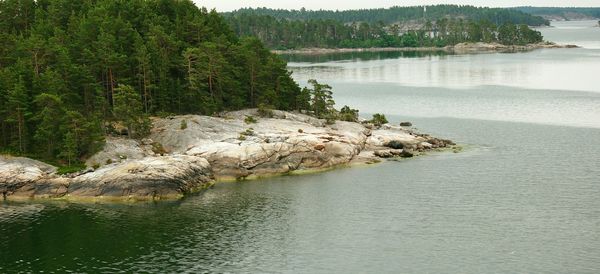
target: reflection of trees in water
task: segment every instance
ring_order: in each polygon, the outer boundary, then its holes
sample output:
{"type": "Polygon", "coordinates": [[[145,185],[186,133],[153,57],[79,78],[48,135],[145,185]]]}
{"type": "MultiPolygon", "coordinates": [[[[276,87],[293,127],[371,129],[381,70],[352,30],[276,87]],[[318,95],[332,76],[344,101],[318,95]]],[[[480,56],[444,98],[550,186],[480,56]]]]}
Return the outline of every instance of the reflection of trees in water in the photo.
{"type": "Polygon", "coordinates": [[[374,52],[370,51],[358,52],[345,52],[321,54],[284,54],[280,56],[288,62],[307,62],[316,63],[336,61],[345,61],[349,60],[358,61],[363,61],[385,59],[410,58],[418,58],[432,56],[443,56],[453,54],[446,51],[441,50],[439,51],[388,51],[374,52]]]}
{"type": "Polygon", "coordinates": [[[0,225],[1,233],[0,254],[14,254],[10,256],[0,256],[0,272],[15,270],[37,272],[41,270],[95,272],[100,270],[113,271],[127,269],[165,271],[192,269],[182,267],[181,263],[195,263],[194,268],[207,266],[211,264],[235,261],[241,261],[258,241],[264,242],[275,233],[281,233],[288,222],[279,220],[289,215],[285,200],[246,192],[212,190],[177,201],[150,203],[93,204],[60,202],[51,202],[35,205],[3,205],[0,209],[0,225]],[[14,216],[19,214],[19,219],[4,220],[2,216],[14,216]],[[265,223],[273,231],[264,234],[265,223]]]}

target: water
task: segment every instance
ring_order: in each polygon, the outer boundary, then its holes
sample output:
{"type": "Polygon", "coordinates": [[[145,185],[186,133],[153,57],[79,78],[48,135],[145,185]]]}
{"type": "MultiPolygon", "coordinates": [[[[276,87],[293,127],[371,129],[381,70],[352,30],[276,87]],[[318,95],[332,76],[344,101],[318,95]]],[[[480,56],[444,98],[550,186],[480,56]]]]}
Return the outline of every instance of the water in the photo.
{"type": "MultiPolygon", "coordinates": [[[[463,153],[445,153],[368,167],[347,168],[319,174],[280,177],[253,182],[219,184],[209,191],[175,202],[121,205],[96,205],[59,202],[5,203],[0,206],[0,272],[175,272],[426,273],[600,273],[600,94],[595,75],[580,70],[599,70],[600,49],[585,48],[572,50],[545,50],[516,54],[391,56],[364,55],[311,59],[309,63],[296,61],[291,64],[297,79],[303,81],[314,76],[334,86],[336,102],[359,107],[364,113],[383,112],[394,122],[408,120],[424,131],[455,140],[467,146],[463,153]],[[564,73],[555,72],[564,67],[564,73]]],[[[573,28],[572,32],[597,33],[590,28],[573,28]]],[[[543,30],[558,33],[570,24],[543,30]]]]}

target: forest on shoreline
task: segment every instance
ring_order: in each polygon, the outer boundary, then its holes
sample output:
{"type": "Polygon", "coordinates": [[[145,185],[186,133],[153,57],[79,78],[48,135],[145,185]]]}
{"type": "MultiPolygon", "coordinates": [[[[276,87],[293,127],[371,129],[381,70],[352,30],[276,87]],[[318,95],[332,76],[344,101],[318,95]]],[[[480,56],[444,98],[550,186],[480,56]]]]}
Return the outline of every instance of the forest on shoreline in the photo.
{"type": "Polygon", "coordinates": [[[554,19],[567,20],[571,20],[572,18],[576,20],[595,19],[600,19],[600,7],[536,7],[527,6],[523,7],[518,7],[513,9],[537,16],[545,17],[549,17],[554,19]]]}
{"type": "Polygon", "coordinates": [[[506,45],[524,45],[542,42],[543,38],[540,32],[532,29],[528,25],[548,25],[545,19],[511,9],[487,8],[478,8],[469,6],[439,5],[423,7],[395,7],[388,9],[381,9],[346,11],[312,11],[302,10],[244,9],[224,14],[233,31],[240,37],[252,36],[257,37],[269,48],[279,50],[310,48],[321,48],[426,47],[444,47],[466,42],[500,43],[506,45]]]}
{"type": "MultiPolygon", "coordinates": [[[[0,153],[26,156],[62,166],[77,165],[102,148],[106,135],[121,135],[141,139],[149,133],[151,126],[149,117],[188,114],[214,115],[224,111],[256,107],[268,114],[269,109],[298,110],[330,121],[339,120],[356,121],[359,111],[346,107],[336,111],[330,86],[311,80],[308,87],[302,88],[293,80],[284,60],[268,48],[324,47],[423,46],[441,46],[468,41],[498,42],[512,44],[523,44],[542,40],[541,34],[525,26],[509,23],[498,26],[486,20],[478,21],[445,18],[426,22],[422,29],[400,33],[384,24],[346,24],[333,20],[312,19],[305,21],[277,19],[268,15],[226,16],[198,7],[190,0],[0,0],[0,153]],[[288,37],[303,37],[299,41],[288,37]]],[[[376,124],[386,117],[373,117],[376,124]]]]}
{"type": "Polygon", "coordinates": [[[220,14],[198,7],[190,0],[91,0],[81,1],[59,0],[2,0],[0,4],[0,152],[15,155],[24,155],[57,164],[70,165],[88,157],[102,147],[105,135],[119,133],[119,127],[127,129],[127,135],[133,138],[141,138],[149,131],[151,115],[162,116],[173,114],[213,114],[221,111],[266,106],[276,109],[289,110],[303,109],[310,105],[303,91],[291,77],[285,61],[273,54],[256,38],[238,38],[220,14]]]}
{"type": "Polygon", "coordinates": [[[525,24],[531,26],[544,26],[549,25],[549,21],[541,17],[529,14],[520,10],[505,8],[499,8],[479,7],[464,5],[431,5],[429,6],[410,6],[406,7],[398,6],[387,8],[364,9],[354,10],[309,10],[305,9],[295,10],[274,9],[266,8],[244,8],[231,12],[223,13],[225,17],[236,17],[244,14],[248,15],[269,16],[279,19],[307,21],[310,20],[334,20],[345,24],[363,22],[371,24],[380,23],[387,25],[400,24],[408,22],[424,22],[428,20],[433,21],[445,18],[458,18],[470,21],[488,21],[498,25],[509,23],[516,24],[525,24]]]}

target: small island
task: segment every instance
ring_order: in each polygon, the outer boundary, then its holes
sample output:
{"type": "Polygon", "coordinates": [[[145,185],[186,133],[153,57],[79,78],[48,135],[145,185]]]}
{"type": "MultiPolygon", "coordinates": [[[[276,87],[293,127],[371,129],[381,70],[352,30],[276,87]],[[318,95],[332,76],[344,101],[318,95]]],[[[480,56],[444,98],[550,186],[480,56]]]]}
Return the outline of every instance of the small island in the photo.
{"type": "Polygon", "coordinates": [[[372,9],[341,11],[277,10],[264,8],[256,9],[242,9],[225,14],[226,19],[240,37],[250,36],[257,37],[276,54],[319,54],[368,51],[376,52],[385,51],[442,51],[454,53],[499,52],[511,52],[526,51],[543,48],[572,48],[576,45],[560,45],[544,40],[542,33],[534,28],[549,26],[550,22],[542,17],[533,15],[514,9],[488,8],[480,8],[469,6],[444,5],[413,7],[393,7],[385,9],[372,9]]]}

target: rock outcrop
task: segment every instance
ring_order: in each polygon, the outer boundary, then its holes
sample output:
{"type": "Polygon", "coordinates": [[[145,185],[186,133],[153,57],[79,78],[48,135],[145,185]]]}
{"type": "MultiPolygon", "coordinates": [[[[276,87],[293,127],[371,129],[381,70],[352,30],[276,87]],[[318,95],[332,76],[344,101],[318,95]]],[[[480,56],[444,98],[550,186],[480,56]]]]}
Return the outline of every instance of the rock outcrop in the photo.
{"type": "Polygon", "coordinates": [[[498,43],[481,43],[483,42],[472,43],[460,43],[456,45],[452,46],[446,47],[447,50],[460,53],[481,52],[514,52],[529,51],[537,49],[564,48],[576,48],[579,46],[573,45],[562,45],[554,43],[548,42],[542,42],[533,44],[519,45],[505,45],[498,43]]]}
{"type": "Polygon", "coordinates": [[[497,43],[469,42],[467,43],[461,43],[452,46],[438,47],[409,47],[363,48],[309,48],[285,50],[273,50],[270,52],[277,54],[289,54],[312,55],[319,55],[336,53],[359,52],[401,52],[408,51],[412,52],[416,51],[421,52],[431,52],[468,53],[499,52],[512,52],[529,51],[537,49],[550,48],[576,48],[579,46],[573,45],[565,45],[549,42],[545,42],[523,45],[505,45],[497,43]]]}
{"type": "Polygon", "coordinates": [[[378,158],[411,157],[427,150],[452,146],[452,142],[417,133],[405,128],[387,125],[374,130],[372,125],[340,121],[328,126],[325,121],[301,114],[273,110],[273,118],[260,118],[256,110],[244,110],[223,114],[219,117],[191,115],[154,119],[152,132],[148,138],[141,141],[112,137],[107,138],[105,148],[86,161],[90,170],[70,175],[57,175],[56,168],[25,158],[0,158],[0,192],[6,198],[84,198],[155,199],[174,198],[210,186],[214,180],[235,180],[283,174],[300,171],[329,169],[340,165],[379,162],[378,158]],[[180,127],[182,123],[187,124],[185,128],[180,127]],[[251,115],[254,119],[245,119],[251,115]]]}
{"type": "Polygon", "coordinates": [[[138,160],[126,160],[120,163],[110,164],[96,170],[71,176],[66,175],[61,176],[53,172],[48,172],[36,165],[23,165],[18,159],[0,158],[0,191],[5,198],[14,199],[39,198],[64,198],[123,199],[167,199],[180,197],[185,194],[210,186],[213,181],[209,163],[203,158],[184,155],[148,157],[138,160]]]}

